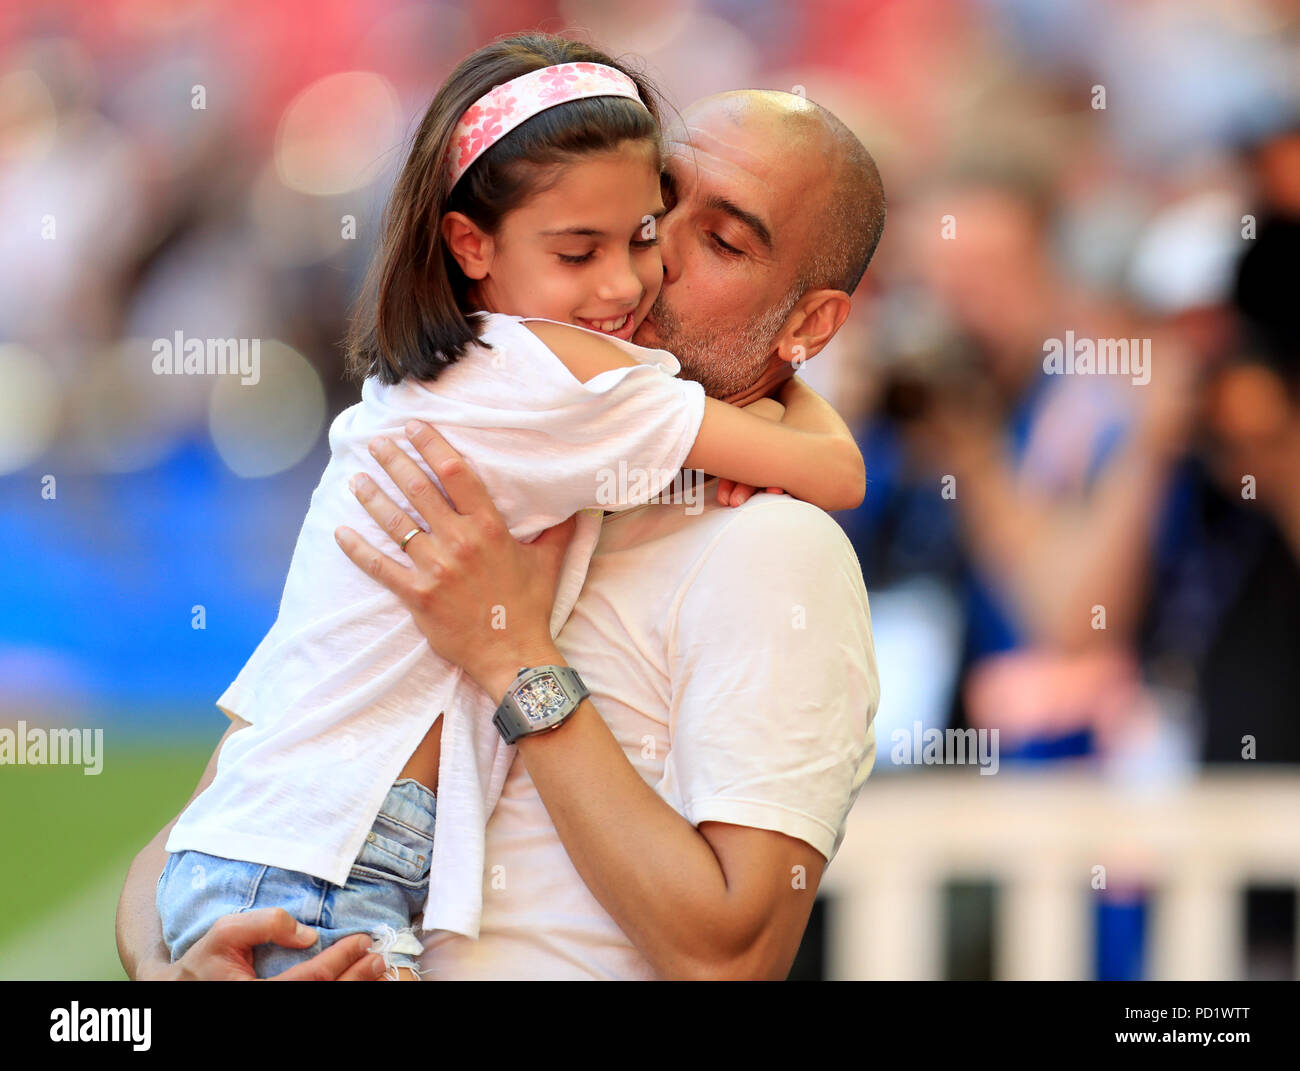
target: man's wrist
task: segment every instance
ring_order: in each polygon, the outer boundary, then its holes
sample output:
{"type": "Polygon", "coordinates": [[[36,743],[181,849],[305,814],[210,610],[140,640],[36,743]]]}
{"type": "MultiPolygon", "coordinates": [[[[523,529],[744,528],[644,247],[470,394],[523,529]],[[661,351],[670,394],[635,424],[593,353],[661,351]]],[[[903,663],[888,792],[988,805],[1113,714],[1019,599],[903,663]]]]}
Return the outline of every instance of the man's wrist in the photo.
{"type": "Polygon", "coordinates": [[[499,705],[504,698],[507,690],[521,668],[548,665],[567,665],[554,643],[535,643],[510,649],[506,656],[480,672],[476,679],[495,704],[499,705]]]}
{"type": "Polygon", "coordinates": [[[166,981],[175,980],[179,977],[176,965],[164,960],[155,958],[143,961],[137,965],[133,978],[136,981],[166,981]]]}

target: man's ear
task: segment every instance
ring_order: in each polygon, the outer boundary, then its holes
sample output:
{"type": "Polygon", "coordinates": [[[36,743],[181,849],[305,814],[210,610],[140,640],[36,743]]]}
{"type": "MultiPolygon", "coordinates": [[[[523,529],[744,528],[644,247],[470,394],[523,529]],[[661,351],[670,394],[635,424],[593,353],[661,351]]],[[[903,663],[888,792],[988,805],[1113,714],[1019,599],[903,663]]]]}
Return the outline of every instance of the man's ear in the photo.
{"type": "Polygon", "coordinates": [[[459,212],[448,212],[442,217],[441,230],[444,241],[466,277],[477,280],[485,278],[490,268],[494,251],[493,239],[467,216],[459,212]]]}
{"type": "Polygon", "coordinates": [[[820,289],[807,292],[797,303],[777,341],[777,355],[783,360],[798,366],[822,350],[847,319],[851,306],[851,299],[846,292],[829,289],[820,289]]]}

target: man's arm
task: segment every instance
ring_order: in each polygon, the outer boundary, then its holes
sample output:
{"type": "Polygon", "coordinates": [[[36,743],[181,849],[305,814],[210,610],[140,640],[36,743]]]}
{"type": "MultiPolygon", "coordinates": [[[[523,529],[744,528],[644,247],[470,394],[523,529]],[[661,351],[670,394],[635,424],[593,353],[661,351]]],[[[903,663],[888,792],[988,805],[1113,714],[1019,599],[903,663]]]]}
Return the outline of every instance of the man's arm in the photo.
{"type": "MultiPolygon", "coordinates": [[[[116,933],[119,956],[129,978],[139,980],[162,976],[170,966],[170,958],[163,939],[162,928],[156,905],[156,887],[168,857],[165,845],[179,813],[137,854],[128,870],[116,917],[116,933]]],[[[232,733],[246,727],[248,723],[232,718],[232,723],[220,740],[186,806],[207,788],[214,777],[221,748],[232,733]]]]}
{"type": "MultiPolygon", "coordinates": [[[[698,831],[651,788],[635,769],[589,700],[558,729],[518,741],[520,754],[571,861],[588,888],[662,978],[784,980],[794,962],[826,860],[806,842],[769,830],[717,822],[701,822],[698,831]]],[[[514,675],[508,671],[497,677],[489,694],[499,702],[514,675]]],[[[566,664],[557,649],[518,664],[566,664]]]]}
{"type": "MultiPolygon", "coordinates": [[[[826,860],[802,838],[725,821],[700,821],[698,831],[641,778],[589,700],[558,730],[518,741],[519,750],[569,856],[594,895],[663,978],[781,978],[789,973],[826,860]]],[[[566,664],[549,635],[548,621],[564,541],[555,528],[527,546],[514,541],[475,475],[431,427],[423,426],[411,439],[456,504],[452,508],[418,466],[389,441],[375,443],[375,456],[427,522],[433,538],[413,542],[407,549],[415,568],[404,567],[344,527],[335,534],[349,558],[401,598],[435,651],[462,667],[498,703],[521,665],[566,664]],[[493,606],[503,606],[512,625],[503,631],[491,628],[493,606]]],[[[360,501],[396,543],[413,522],[370,479],[362,477],[355,486],[360,501]]],[[[791,701],[789,717],[801,713],[791,701]]]]}
{"type": "MultiPolygon", "coordinates": [[[[289,947],[308,947],[317,939],[314,931],[297,923],[286,911],[271,908],[224,917],[177,962],[171,964],[156,904],[156,887],[169,855],[164,847],[179,814],[142,849],[129,867],[118,907],[115,926],[119,957],[130,980],[229,980],[253,978],[251,948],[268,941],[289,947]]],[[[367,934],[364,939],[352,938],[338,942],[316,956],[279,976],[286,980],[373,979],[385,970],[381,955],[366,955],[372,941],[367,934]]],[[[221,747],[231,735],[249,724],[232,716],[232,723],[220,740],[190,800],[206,789],[215,775],[221,747]]]]}

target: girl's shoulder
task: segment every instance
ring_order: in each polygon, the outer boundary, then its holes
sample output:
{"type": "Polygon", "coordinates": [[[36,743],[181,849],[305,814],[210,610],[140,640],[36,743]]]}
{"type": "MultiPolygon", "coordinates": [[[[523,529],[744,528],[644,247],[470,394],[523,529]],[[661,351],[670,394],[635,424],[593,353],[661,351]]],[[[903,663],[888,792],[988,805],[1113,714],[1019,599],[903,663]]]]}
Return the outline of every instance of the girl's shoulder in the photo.
{"type": "Polygon", "coordinates": [[[538,317],[504,316],[509,323],[503,326],[515,337],[523,337],[525,345],[533,347],[541,345],[577,373],[575,367],[590,368],[645,365],[653,367],[670,376],[677,376],[681,369],[678,359],[667,350],[649,348],[579,325],[538,317]]]}
{"type": "Polygon", "coordinates": [[[479,340],[477,345],[490,347],[499,343],[508,343],[518,339],[521,328],[520,317],[499,313],[480,311],[471,315],[470,320],[477,328],[479,340]]]}

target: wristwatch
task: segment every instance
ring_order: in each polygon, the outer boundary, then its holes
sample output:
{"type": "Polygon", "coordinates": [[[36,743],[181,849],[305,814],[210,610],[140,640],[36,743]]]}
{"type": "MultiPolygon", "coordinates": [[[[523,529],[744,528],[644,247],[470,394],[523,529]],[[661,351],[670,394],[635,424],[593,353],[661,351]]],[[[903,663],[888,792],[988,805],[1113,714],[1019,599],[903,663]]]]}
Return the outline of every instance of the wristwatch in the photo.
{"type": "Polygon", "coordinates": [[[509,687],[493,718],[493,723],[507,743],[513,743],[521,737],[550,731],[562,724],[590,694],[577,672],[568,666],[546,665],[537,667],[523,667],[509,687]]]}

